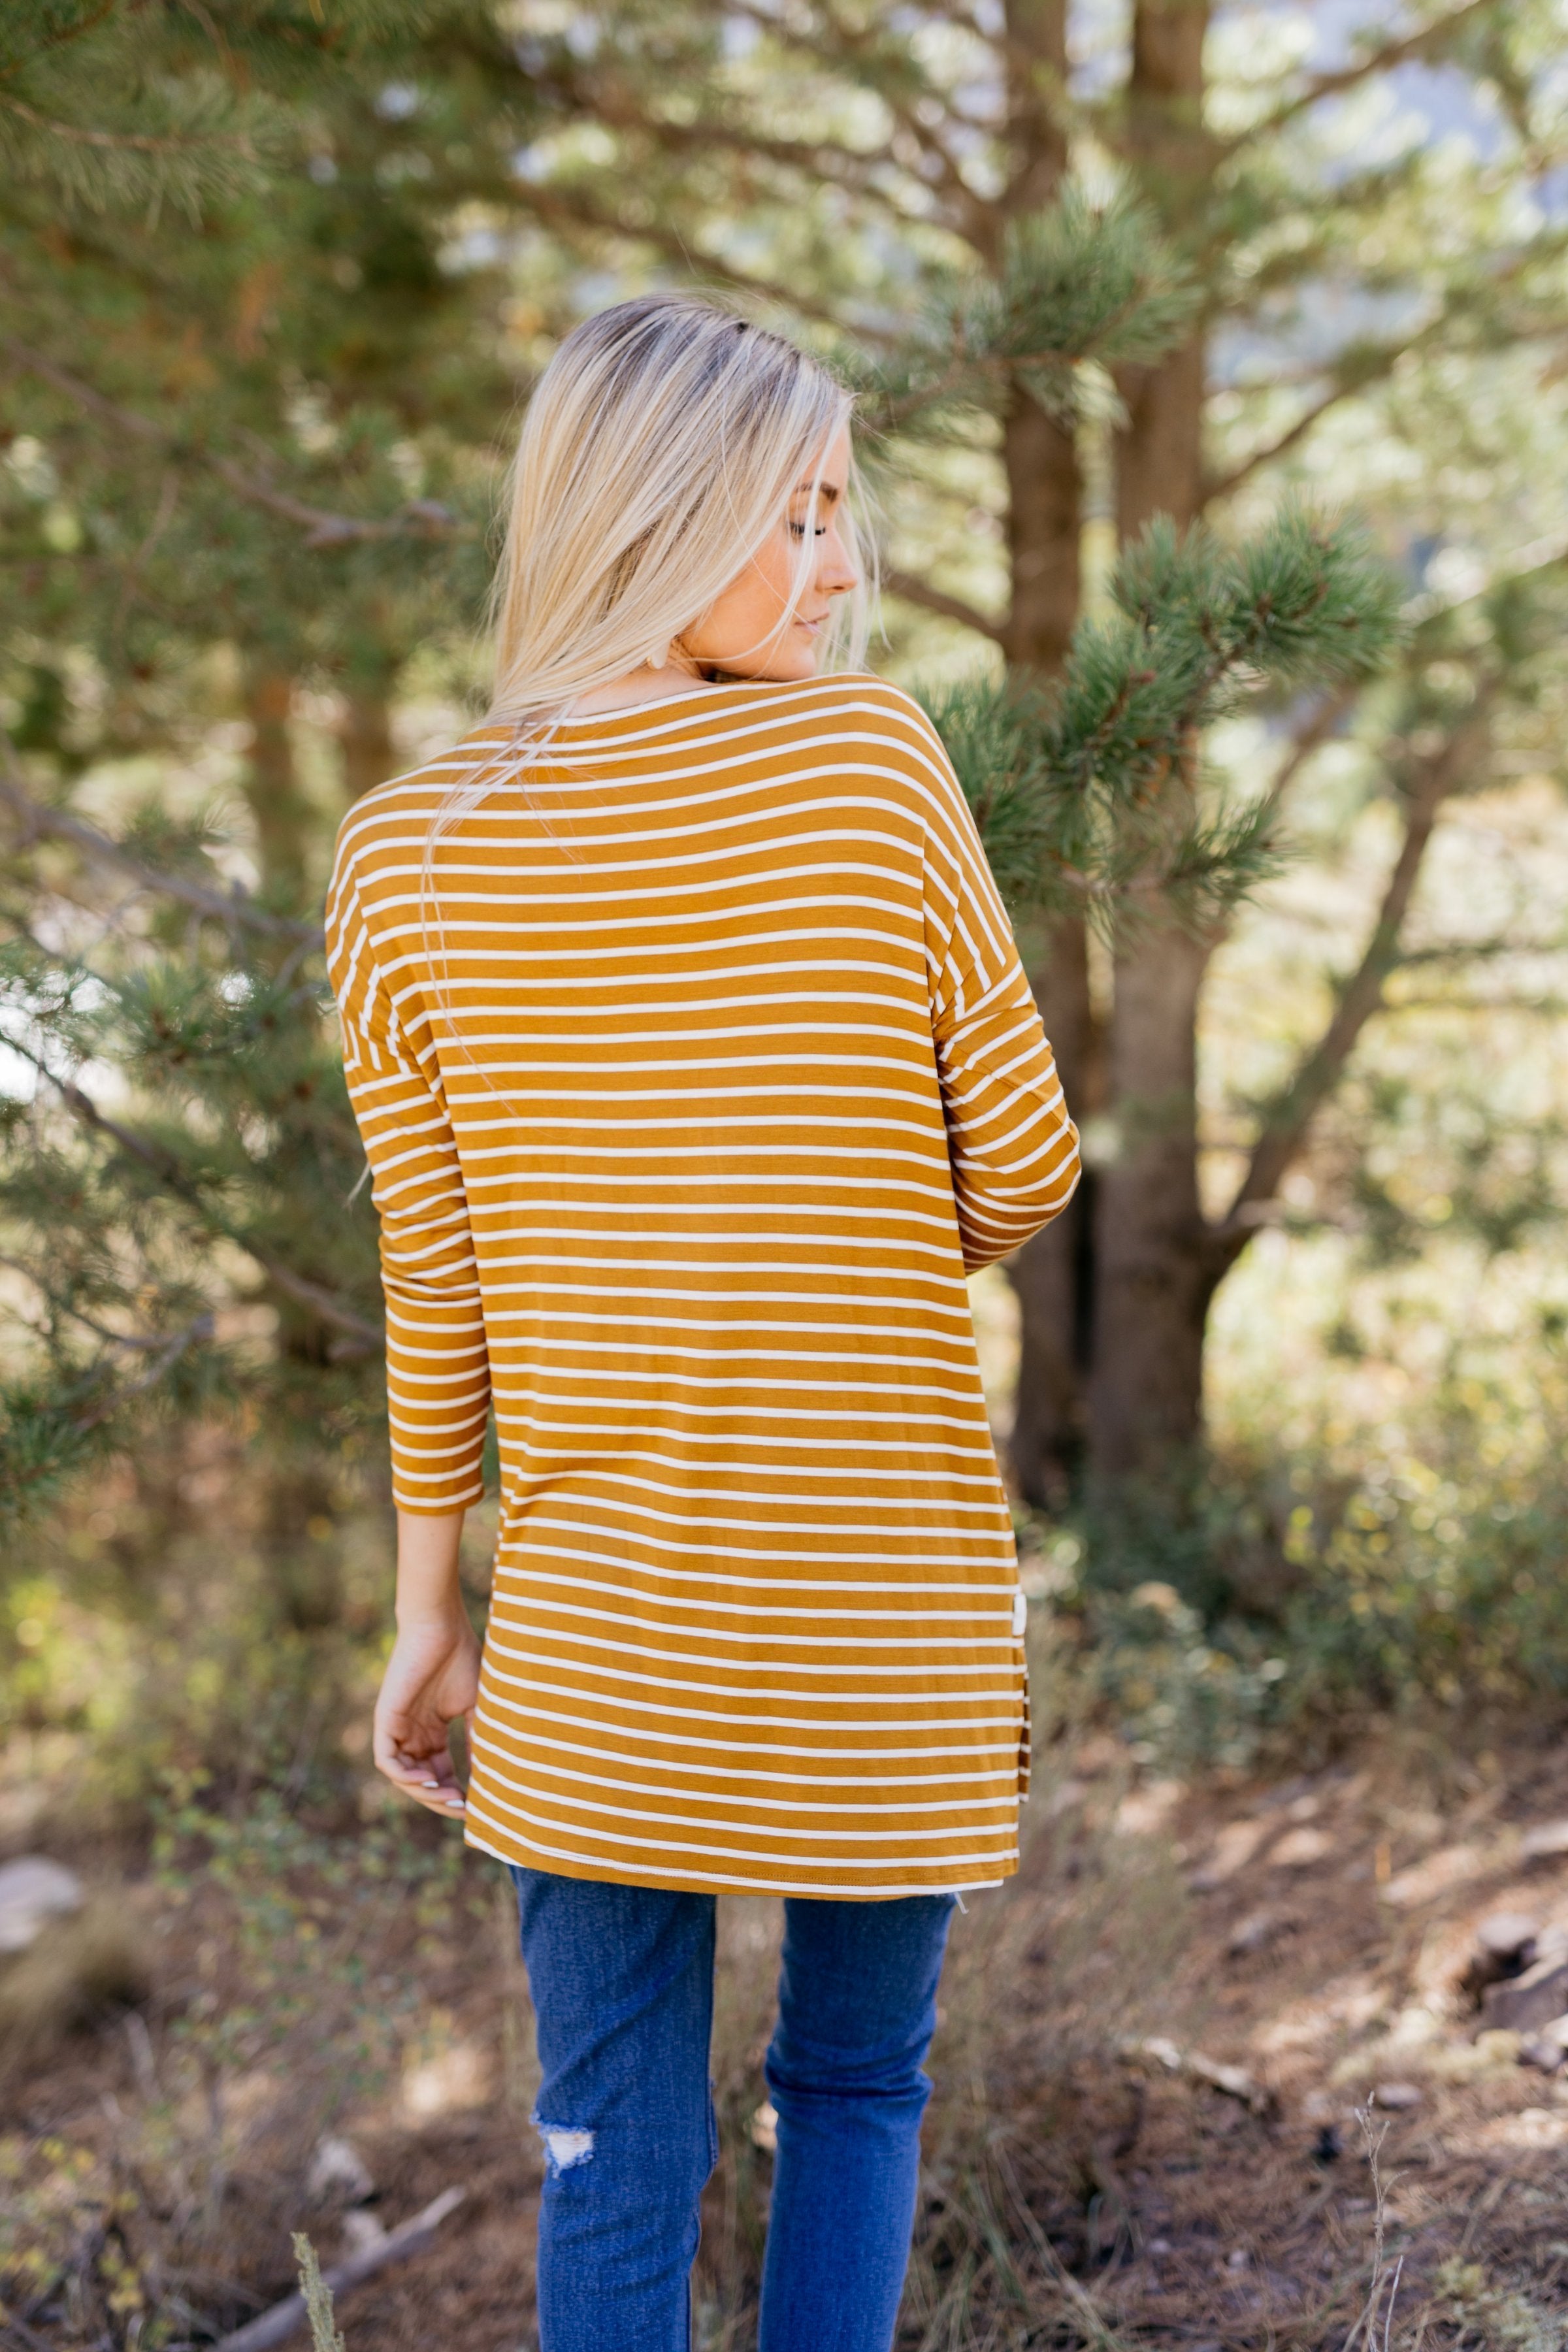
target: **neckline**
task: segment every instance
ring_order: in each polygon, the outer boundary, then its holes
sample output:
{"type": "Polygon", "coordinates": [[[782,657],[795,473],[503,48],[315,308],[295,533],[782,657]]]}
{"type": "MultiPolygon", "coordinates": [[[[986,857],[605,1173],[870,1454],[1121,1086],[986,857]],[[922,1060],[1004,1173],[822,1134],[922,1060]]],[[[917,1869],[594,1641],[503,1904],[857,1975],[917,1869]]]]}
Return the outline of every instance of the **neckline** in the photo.
{"type": "MultiPolygon", "coordinates": [[[[628,721],[653,722],[663,713],[679,710],[694,703],[709,704],[737,696],[755,696],[793,691],[825,682],[819,676],[799,680],[742,679],[722,685],[706,684],[646,702],[555,721],[551,730],[552,740],[563,733],[619,725],[628,721]]],[[[484,728],[506,729],[511,722],[500,719],[483,723],[484,728]]]]}

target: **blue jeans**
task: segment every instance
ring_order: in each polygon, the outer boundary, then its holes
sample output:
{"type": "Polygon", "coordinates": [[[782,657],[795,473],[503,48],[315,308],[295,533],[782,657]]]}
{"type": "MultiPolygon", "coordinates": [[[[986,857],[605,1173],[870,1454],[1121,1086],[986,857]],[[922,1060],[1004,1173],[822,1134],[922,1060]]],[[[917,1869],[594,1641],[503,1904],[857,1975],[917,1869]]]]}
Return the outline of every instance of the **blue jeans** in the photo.
{"type": "MultiPolygon", "coordinates": [[[[699,2242],[699,2201],[718,2154],[709,2074],[715,1922],[713,1896],[570,1879],[514,1866],[523,1951],[535,2010],[542,2078],[535,2117],[548,2157],[540,2221],[538,2290],[541,2352],[689,2352],[689,2274],[699,2242]]],[[[779,2122],[760,2318],[760,2352],[889,2352],[909,2253],[917,2191],[920,2123],[931,2086],[921,2068],[934,2029],[936,1992],[953,1898],[946,1894],[867,1904],[788,1898],[777,2021],[764,2071],[779,2122]]]]}

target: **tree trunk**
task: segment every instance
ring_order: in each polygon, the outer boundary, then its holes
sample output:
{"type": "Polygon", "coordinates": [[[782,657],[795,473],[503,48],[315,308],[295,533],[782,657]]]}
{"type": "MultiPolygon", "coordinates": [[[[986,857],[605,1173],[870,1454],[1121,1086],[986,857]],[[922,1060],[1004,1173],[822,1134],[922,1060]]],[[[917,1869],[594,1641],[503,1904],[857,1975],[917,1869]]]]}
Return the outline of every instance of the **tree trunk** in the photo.
{"type": "Polygon", "coordinates": [[[258,667],[247,670],[244,686],[245,708],[252,733],[244,792],[254,823],[263,894],[292,906],[302,902],[306,889],[308,850],[315,815],[299,777],[289,727],[293,695],[293,678],[283,673],[258,667]]]}
{"type": "MultiPolygon", "coordinates": [[[[1059,1507],[1081,1460],[1086,1423],[1084,1388],[1091,1317],[1091,1224],[1083,1187],[1067,1213],[1023,1249],[1006,1268],[1019,1303],[1022,1330],[1017,1399],[1010,1451],[1014,1475],[1025,1498],[1039,1507],[1059,1507]]],[[[1011,604],[1002,637],[1009,667],[1017,674],[1052,677],[1064,664],[1079,608],[1083,481],[1075,440],[1020,385],[1004,418],[1003,457],[1007,487],[1011,604]]],[[[1009,0],[1005,10],[1008,129],[1014,164],[999,214],[1005,221],[1050,203],[1066,164],[1067,25],[1064,0],[1009,0]]],[[[1097,1046],[1083,925],[1070,921],[1055,926],[1034,971],[1034,986],[1072,1111],[1081,1117],[1097,1046]]]]}
{"type": "Polygon", "coordinates": [[[1154,366],[1120,370],[1117,380],[1128,417],[1116,437],[1118,538],[1124,544],[1135,538],[1153,514],[1164,512],[1184,525],[1196,518],[1202,505],[1202,425],[1206,372],[1205,340],[1200,333],[1176,347],[1154,366]]]}
{"type": "MultiPolygon", "coordinates": [[[[1064,1214],[1026,1244],[1007,1264],[1006,1271],[1020,1305],[1021,1339],[1016,1402],[1009,1451],[1015,1479],[1025,1500],[1037,1507],[1059,1510],[1068,1498],[1082,1465],[1087,1430],[1087,1388],[1093,1323],[1094,1171],[1086,1168],[1076,1197],[1064,1214]]],[[[1098,1107],[1100,1039],[1090,997],[1086,926],[1080,921],[1065,920],[1052,927],[1046,952],[1036,964],[1032,985],[1053,1044],[1069,1108],[1080,1122],[1098,1107]]]]}
{"type": "Polygon", "coordinates": [[[351,803],[397,772],[397,758],[391,734],[389,697],[384,688],[361,689],[347,691],[336,732],[342,754],[344,795],[351,803]]]}
{"type": "Polygon", "coordinates": [[[1068,160],[1068,37],[1067,0],[1003,0],[1006,135],[1013,160],[999,212],[1005,219],[1041,209],[1052,200],[1068,160]]]}
{"type": "Polygon", "coordinates": [[[1003,629],[1005,653],[1012,668],[1054,677],[1064,664],[1079,612],[1080,589],[1081,479],[1074,436],[1050,418],[1021,386],[1015,390],[1004,426],[1004,458],[1008,488],[1007,541],[1010,563],[1010,609],[1003,629]]]}
{"type": "Polygon", "coordinates": [[[1195,1440],[1201,1422],[1203,1330],[1209,1293],[1208,1253],[1198,1196],[1195,1073],[1196,1007],[1208,949],[1170,925],[1142,938],[1117,960],[1109,1074],[1117,1148],[1096,1185],[1097,1303],[1089,1406],[1089,1459],[1098,1476],[1149,1466],[1195,1440]]]}
{"type": "MultiPolygon", "coordinates": [[[[1195,1079],[1197,1004],[1209,949],[1158,919],[1126,944],[1117,958],[1108,1061],[1116,1149],[1095,1190],[1096,1306],[1089,1423],[1089,1466],[1101,1477],[1151,1465],[1196,1439],[1201,1427],[1203,1335],[1210,1288],[1206,1236],[1198,1200],[1195,1079]]],[[[1206,0],[1140,0],[1135,14],[1127,121],[1142,185],[1176,234],[1194,217],[1213,168],[1202,122],[1206,0]]],[[[1201,329],[1152,368],[1125,371],[1120,383],[1128,415],[1117,436],[1117,525],[1124,543],[1161,510],[1187,525],[1200,508],[1205,354],[1201,329]]]]}

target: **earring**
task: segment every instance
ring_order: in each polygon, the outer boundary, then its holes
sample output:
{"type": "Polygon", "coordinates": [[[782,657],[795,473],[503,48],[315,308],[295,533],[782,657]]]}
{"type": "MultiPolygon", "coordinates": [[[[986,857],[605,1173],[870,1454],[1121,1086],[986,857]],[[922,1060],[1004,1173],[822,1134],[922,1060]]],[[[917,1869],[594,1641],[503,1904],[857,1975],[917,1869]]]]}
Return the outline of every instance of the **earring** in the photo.
{"type": "Polygon", "coordinates": [[[660,670],[668,665],[670,653],[670,646],[668,640],[660,646],[650,650],[645,657],[645,666],[655,671],[660,670]]]}

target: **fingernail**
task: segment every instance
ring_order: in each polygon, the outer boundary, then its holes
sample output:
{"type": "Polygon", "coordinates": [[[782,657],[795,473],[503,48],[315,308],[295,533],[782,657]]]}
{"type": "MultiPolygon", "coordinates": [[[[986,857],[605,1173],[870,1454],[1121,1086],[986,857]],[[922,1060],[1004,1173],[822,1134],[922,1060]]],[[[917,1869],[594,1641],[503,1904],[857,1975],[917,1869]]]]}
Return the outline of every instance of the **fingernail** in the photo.
{"type": "Polygon", "coordinates": [[[464,1810],[464,1801],[460,1799],[450,1799],[447,1801],[448,1809],[460,1811],[464,1810]]]}

